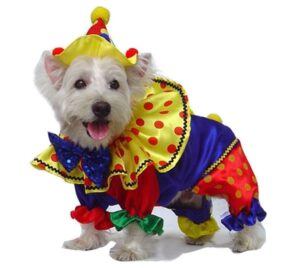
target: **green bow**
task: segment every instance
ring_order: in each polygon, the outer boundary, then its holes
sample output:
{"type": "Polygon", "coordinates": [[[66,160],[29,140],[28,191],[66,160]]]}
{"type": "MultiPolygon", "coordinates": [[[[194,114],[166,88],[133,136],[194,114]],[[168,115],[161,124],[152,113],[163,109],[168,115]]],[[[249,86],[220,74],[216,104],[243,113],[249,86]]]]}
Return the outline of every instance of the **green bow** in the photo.
{"type": "Polygon", "coordinates": [[[110,218],[115,228],[119,231],[121,230],[131,223],[136,222],[142,230],[146,232],[148,234],[156,234],[161,235],[163,232],[163,219],[157,216],[150,214],[143,218],[141,218],[137,216],[130,216],[126,210],[122,210],[110,213],[110,218]]]}

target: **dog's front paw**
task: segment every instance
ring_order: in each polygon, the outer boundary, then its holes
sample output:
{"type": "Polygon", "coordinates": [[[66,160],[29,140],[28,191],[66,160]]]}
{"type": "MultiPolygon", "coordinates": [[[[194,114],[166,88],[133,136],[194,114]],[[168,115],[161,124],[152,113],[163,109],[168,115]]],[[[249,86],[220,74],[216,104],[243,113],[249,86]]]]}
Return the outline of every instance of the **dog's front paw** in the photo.
{"type": "Polygon", "coordinates": [[[83,236],[72,240],[66,241],[63,243],[63,247],[67,249],[78,250],[92,250],[97,248],[102,247],[106,245],[108,241],[107,240],[104,236],[101,236],[94,234],[95,235],[83,236]]]}
{"type": "Polygon", "coordinates": [[[116,245],[115,247],[111,248],[110,252],[110,256],[114,259],[120,261],[133,261],[145,259],[148,257],[149,257],[147,252],[141,249],[138,249],[134,250],[129,248],[124,245],[122,246],[116,245]]]}

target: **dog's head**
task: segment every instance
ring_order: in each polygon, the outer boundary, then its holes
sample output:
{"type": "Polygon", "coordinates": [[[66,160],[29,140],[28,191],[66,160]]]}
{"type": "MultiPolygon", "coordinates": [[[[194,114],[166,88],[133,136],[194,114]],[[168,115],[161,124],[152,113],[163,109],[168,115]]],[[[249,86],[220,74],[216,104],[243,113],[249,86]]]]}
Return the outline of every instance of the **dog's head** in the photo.
{"type": "Polygon", "coordinates": [[[101,146],[106,147],[111,141],[122,133],[130,120],[134,103],[144,96],[145,86],[150,82],[152,77],[151,60],[151,54],[142,54],[139,58],[138,63],[132,67],[125,68],[112,58],[94,58],[82,56],[75,59],[69,66],[65,66],[48,52],[44,52],[39,63],[36,68],[35,78],[35,82],[39,90],[46,98],[54,109],[56,117],[61,125],[61,132],[84,147],[93,148],[101,146]]]}

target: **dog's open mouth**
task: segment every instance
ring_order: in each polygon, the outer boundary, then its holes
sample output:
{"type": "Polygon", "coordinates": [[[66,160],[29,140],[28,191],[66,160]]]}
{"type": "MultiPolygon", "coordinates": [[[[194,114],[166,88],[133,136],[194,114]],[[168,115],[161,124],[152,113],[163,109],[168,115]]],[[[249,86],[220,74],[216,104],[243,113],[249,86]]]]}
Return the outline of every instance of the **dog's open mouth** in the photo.
{"type": "Polygon", "coordinates": [[[83,124],[87,131],[87,133],[91,138],[95,140],[100,141],[106,138],[109,132],[109,121],[105,120],[95,120],[97,121],[89,122],[83,122],[83,124]]]}

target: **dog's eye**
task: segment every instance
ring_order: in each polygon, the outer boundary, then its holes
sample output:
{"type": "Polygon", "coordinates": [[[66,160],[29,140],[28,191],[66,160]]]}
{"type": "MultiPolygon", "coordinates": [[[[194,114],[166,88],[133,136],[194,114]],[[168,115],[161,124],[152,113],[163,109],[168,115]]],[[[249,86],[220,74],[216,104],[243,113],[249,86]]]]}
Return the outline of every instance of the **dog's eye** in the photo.
{"type": "Polygon", "coordinates": [[[85,81],[81,79],[80,79],[76,81],[74,85],[75,88],[78,89],[84,89],[87,85],[85,81]]]}
{"type": "Polygon", "coordinates": [[[110,89],[112,89],[117,90],[120,86],[118,81],[114,79],[115,80],[112,80],[109,84],[110,89]]]}

